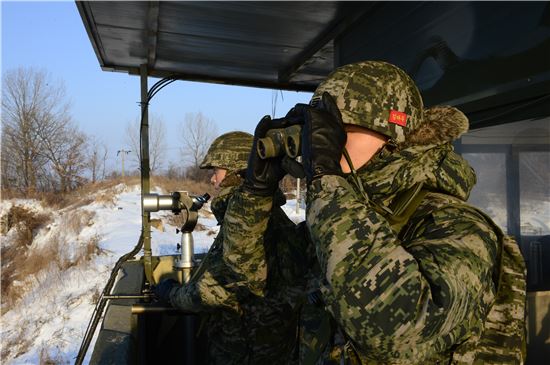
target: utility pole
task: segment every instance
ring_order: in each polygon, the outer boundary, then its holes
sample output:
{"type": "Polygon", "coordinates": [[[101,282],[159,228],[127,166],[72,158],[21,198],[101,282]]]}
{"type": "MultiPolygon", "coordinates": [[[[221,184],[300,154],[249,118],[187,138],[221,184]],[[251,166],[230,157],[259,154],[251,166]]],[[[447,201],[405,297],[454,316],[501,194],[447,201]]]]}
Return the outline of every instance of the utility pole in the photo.
{"type": "Polygon", "coordinates": [[[117,157],[120,153],[122,157],[122,178],[126,177],[125,176],[124,169],[124,158],[125,154],[128,154],[132,151],[128,150],[126,150],[122,149],[117,151],[117,157]]]}

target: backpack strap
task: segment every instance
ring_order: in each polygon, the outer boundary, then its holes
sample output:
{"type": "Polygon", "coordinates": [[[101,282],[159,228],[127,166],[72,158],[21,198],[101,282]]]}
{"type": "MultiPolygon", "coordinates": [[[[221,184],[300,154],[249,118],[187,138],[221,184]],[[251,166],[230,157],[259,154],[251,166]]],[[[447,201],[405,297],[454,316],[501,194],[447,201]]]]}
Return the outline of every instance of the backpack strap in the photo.
{"type": "Polygon", "coordinates": [[[423,189],[423,183],[419,183],[398,195],[385,210],[385,214],[383,214],[390,224],[393,230],[398,234],[400,233],[404,226],[406,226],[412,216],[430,191],[426,189],[423,189]]]}

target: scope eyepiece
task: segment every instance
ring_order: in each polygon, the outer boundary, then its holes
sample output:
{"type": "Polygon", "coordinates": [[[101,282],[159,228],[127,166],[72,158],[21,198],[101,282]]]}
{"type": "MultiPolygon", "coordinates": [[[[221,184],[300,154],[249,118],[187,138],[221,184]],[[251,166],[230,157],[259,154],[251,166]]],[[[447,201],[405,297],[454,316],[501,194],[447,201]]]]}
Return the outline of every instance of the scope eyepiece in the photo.
{"type": "Polygon", "coordinates": [[[279,156],[284,152],[283,147],[284,149],[285,129],[272,129],[267,132],[265,137],[258,140],[257,150],[258,154],[262,159],[271,158],[279,156]]]}
{"type": "Polygon", "coordinates": [[[191,208],[192,210],[196,210],[196,211],[200,210],[205,203],[210,199],[210,195],[207,193],[205,193],[205,194],[193,197],[193,204],[191,208]]]}
{"type": "Polygon", "coordinates": [[[301,155],[301,125],[295,125],[289,127],[285,129],[285,146],[284,144],[286,154],[291,158],[295,158],[301,155]]]}
{"type": "Polygon", "coordinates": [[[257,151],[259,157],[263,159],[277,157],[285,154],[289,157],[294,159],[301,154],[301,125],[295,125],[282,129],[272,129],[267,132],[265,137],[258,140],[257,151]]]}

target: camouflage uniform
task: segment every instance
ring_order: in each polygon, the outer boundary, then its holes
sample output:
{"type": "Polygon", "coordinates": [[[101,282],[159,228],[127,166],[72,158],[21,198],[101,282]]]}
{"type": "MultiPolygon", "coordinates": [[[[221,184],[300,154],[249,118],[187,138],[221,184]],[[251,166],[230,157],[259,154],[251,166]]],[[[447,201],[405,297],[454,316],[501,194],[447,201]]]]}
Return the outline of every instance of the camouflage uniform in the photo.
{"type": "Polygon", "coordinates": [[[218,167],[228,169],[228,174],[221,184],[225,187],[211,203],[211,209],[221,226],[220,231],[204,260],[194,273],[189,284],[171,292],[170,301],[176,307],[197,312],[207,312],[206,321],[203,325],[209,337],[208,364],[276,364],[293,362],[297,337],[298,306],[303,295],[303,280],[302,266],[295,264],[305,260],[303,252],[305,226],[298,227],[290,221],[280,207],[284,202],[284,196],[279,192],[274,201],[252,200],[251,205],[261,208],[256,215],[250,213],[249,206],[243,204],[242,193],[238,188],[240,180],[234,166],[244,168],[253,138],[241,132],[233,132],[241,134],[219,137],[212,145],[201,167],[218,167]],[[249,224],[250,233],[243,235],[240,224],[249,224]],[[247,148],[244,154],[235,154],[236,145],[247,148]],[[258,275],[254,278],[243,275],[243,269],[254,272],[258,275]],[[253,227],[261,226],[261,232],[253,227]]]}
{"type": "Polygon", "coordinates": [[[240,283],[246,283],[247,290],[255,292],[258,297],[262,296],[267,302],[280,303],[288,303],[285,309],[274,313],[280,318],[272,317],[272,326],[266,326],[262,329],[273,336],[273,342],[276,338],[283,339],[287,336],[287,344],[298,345],[293,351],[293,358],[277,357],[275,352],[271,358],[256,358],[250,364],[261,363],[266,360],[268,364],[290,364],[294,363],[313,364],[330,341],[329,335],[333,324],[329,314],[320,303],[305,297],[319,290],[320,269],[304,221],[296,226],[290,223],[277,224],[276,217],[280,217],[281,221],[289,221],[285,214],[278,206],[276,198],[259,196],[237,190],[230,201],[224,222],[223,232],[226,236],[224,243],[224,260],[241,278],[240,283]],[[267,240],[262,237],[277,237],[277,240],[267,240]],[[282,323],[286,324],[286,330],[280,327],[282,323]]]}
{"type": "Polygon", "coordinates": [[[294,363],[297,356],[298,331],[299,309],[305,298],[306,272],[307,266],[305,224],[297,225],[290,221],[280,206],[285,202],[284,197],[279,190],[274,197],[264,197],[252,195],[239,189],[233,195],[229,202],[221,232],[224,236],[223,247],[224,261],[245,285],[239,289],[252,294],[242,306],[248,320],[254,322],[254,328],[249,327],[250,335],[251,356],[248,363],[287,364],[294,363]]]}
{"type": "Polygon", "coordinates": [[[363,125],[389,136],[392,141],[356,173],[358,177],[329,175],[313,180],[307,195],[307,224],[314,243],[322,274],[321,290],[326,307],[337,324],[333,331],[332,348],[326,349],[324,359],[354,363],[424,364],[519,363],[524,362],[524,312],[525,286],[523,261],[517,245],[500,230],[483,212],[465,203],[475,180],[475,173],[465,160],[454,152],[449,142],[463,132],[454,130],[464,124],[464,115],[454,108],[438,108],[429,111],[423,120],[420,93],[407,93],[383,73],[379,73],[381,63],[367,62],[342,68],[353,80],[331,76],[316,92],[328,91],[335,98],[345,123],[363,125]],[[425,195],[403,227],[396,224],[395,206],[420,188],[425,195]],[[393,104],[378,93],[375,97],[369,93],[377,90],[376,83],[388,93],[402,93],[393,104]],[[392,110],[405,113],[407,118],[403,125],[388,122],[392,110]],[[373,104],[360,100],[363,94],[376,99],[373,104]],[[368,114],[368,123],[360,118],[368,114]]]}

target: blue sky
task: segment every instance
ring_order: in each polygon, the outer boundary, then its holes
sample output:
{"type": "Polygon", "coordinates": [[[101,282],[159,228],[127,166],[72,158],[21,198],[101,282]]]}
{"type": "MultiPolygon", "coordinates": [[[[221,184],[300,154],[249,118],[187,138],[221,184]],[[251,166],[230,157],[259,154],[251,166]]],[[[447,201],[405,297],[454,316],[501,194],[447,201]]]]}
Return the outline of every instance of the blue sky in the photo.
{"type": "MultiPolygon", "coordinates": [[[[82,130],[105,141],[109,147],[112,167],[116,162],[116,150],[127,148],[125,134],[126,125],[139,117],[138,102],[140,98],[139,78],[126,73],[102,72],[74,2],[12,2],[2,1],[2,72],[19,67],[43,68],[49,72],[53,80],[63,80],[71,105],[71,114],[75,122],[82,130]]],[[[216,122],[219,134],[234,130],[253,132],[256,124],[263,115],[271,114],[273,90],[179,81],[166,87],[155,96],[150,107],[150,112],[161,117],[166,125],[168,152],[167,160],[177,162],[180,157],[178,153],[181,142],[181,124],[186,113],[201,112],[216,122]]],[[[288,91],[283,91],[276,106],[276,116],[282,116],[298,102],[308,102],[311,94],[288,91]]],[[[149,88],[159,79],[150,78],[149,88]]]]}

